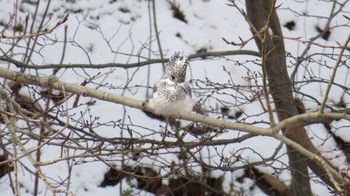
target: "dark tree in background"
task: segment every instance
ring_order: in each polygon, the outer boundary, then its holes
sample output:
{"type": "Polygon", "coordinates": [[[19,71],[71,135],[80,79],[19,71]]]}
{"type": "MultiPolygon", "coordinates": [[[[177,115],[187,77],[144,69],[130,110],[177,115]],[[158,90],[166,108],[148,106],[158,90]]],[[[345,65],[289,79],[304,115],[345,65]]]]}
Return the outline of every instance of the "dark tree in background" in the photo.
{"type": "MultiPolygon", "coordinates": [[[[262,68],[265,78],[263,79],[268,81],[269,87],[277,113],[279,121],[282,121],[290,117],[298,114],[297,108],[294,102],[292,91],[292,84],[287,72],[286,59],[286,54],[281,26],[275,8],[275,1],[258,1],[246,0],[247,17],[250,22],[251,20],[251,30],[262,57],[262,68]],[[269,28],[271,32],[268,31],[269,28]]],[[[310,186],[306,160],[296,151],[292,147],[287,147],[288,151],[288,156],[292,175],[291,190],[292,195],[311,195],[311,190],[310,186]]],[[[284,130],[284,134],[298,143],[303,138],[308,138],[305,130],[295,127],[291,128],[287,127],[284,130]]]]}

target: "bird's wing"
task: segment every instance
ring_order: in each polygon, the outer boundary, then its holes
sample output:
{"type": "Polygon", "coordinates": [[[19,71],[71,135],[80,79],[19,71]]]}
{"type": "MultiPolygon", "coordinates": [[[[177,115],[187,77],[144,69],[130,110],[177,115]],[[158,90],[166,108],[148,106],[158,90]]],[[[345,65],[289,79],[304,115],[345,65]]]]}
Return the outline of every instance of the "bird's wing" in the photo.
{"type": "MultiPolygon", "coordinates": [[[[153,94],[159,91],[164,91],[164,89],[168,86],[166,85],[170,82],[165,79],[162,79],[160,80],[154,84],[153,90],[153,94]]],[[[173,81],[172,83],[174,83],[173,81]]]]}

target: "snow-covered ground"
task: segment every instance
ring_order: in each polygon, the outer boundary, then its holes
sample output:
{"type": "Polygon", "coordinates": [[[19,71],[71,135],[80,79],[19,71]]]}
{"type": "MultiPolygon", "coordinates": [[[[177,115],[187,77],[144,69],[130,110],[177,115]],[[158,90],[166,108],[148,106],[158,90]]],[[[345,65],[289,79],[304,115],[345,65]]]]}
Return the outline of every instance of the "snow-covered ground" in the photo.
{"type": "MultiPolygon", "coordinates": [[[[69,12],[69,20],[46,37],[39,37],[37,49],[40,53],[33,53],[32,63],[38,65],[57,64],[61,61],[65,27],[67,25],[67,45],[63,64],[76,64],[133,63],[161,57],[154,30],[152,5],[149,1],[127,0],[80,0],[74,1],[56,0],[51,2],[48,12],[50,19],[45,23],[47,28],[51,28],[69,12]]],[[[175,51],[181,51],[187,54],[194,54],[199,50],[216,51],[237,50],[241,49],[258,51],[255,44],[252,40],[242,48],[225,43],[222,38],[231,41],[237,42],[251,38],[249,27],[242,15],[227,1],[212,0],[175,1],[185,15],[186,22],[173,17],[171,7],[168,1],[156,1],[156,18],[160,41],[164,57],[168,57],[175,51]]],[[[262,84],[261,79],[250,81],[249,77],[261,72],[261,67],[251,62],[259,57],[240,55],[234,55],[221,58],[191,60],[186,79],[191,80],[195,101],[199,101],[212,117],[220,117],[220,107],[229,107],[231,112],[243,111],[241,118],[231,120],[247,123],[253,123],[257,126],[268,127],[268,114],[264,112],[258,100],[248,103],[242,101],[255,95],[246,88],[236,90],[237,85],[244,86],[262,84]],[[205,86],[205,81],[210,81],[214,84],[226,84],[227,88],[216,88],[205,86]]],[[[61,69],[57,75],[64,82],[79,84],[88,78],[96,78],[87,86],[97,88],[101,90],[145,101],[153,85],[163,74],[161,63],[141,67],[125,69],[116,67],[100,69],[61,69]]],[[[305,2],[277,1],[279,18],[282,26],[293,20],[296,24],[293,30],[283,27],[286,49],[290,54],[287,60],[290,75],[294,71],[295,58],[302,54],[307,44],[294,39],[307,40],[317,35],[316,26],[324,27],[332,7],[332,2],[311,0],[305,2]],[[305,17],[303,13],[313,16],[305,17]]],[[[99,116],[98,122],[102,124],[121,120],[132,129],[134,138],[160,139],[165,123],[148,117],[142,111],[94,99],[95,105],[84,104],[69,110],[69,115],[75,115],[77,119],[92,119],[99,116]]],[[[268,137],[257,136],[243,142],[224,146],[207,147],[199,150],[204,162],[214,165],[219,162],[220,156],[229,157],[242,157],[241,161],[235,160],[234,166],[241,166],[247,161],[259,161],[272,155],[281,142],[268,137]]],[[[98,187],[109,167],[102,161],[91,158],[75,159],[70,182],[70,190],[77,195],[114,195],[120,190],[120,184],[104,188],[98,187]]],[[[340,51],[329,47],[312,46],[308,53],[315,61],[299,68],[295,81],[305,81],[307,77],[329,79],[336,57],[331,56],[340,51]],[[319,66],[319,63],[327,64],[328,68],[319,66]]],[[[343,44],[349,33],[349,21],[339,13],[331,22],[332,32],[328,40],[319,38],[315,41],[320,45],[335,46],[343,44]]],[[[35,5],[23,2],[16,9],[14,0],[1,0],[0,5],[0,21],[5,22],[10,20],[10,14],[17,10],[17,21],[24,21],[26,15],[32,21],[35,5]]],[[[321,123],[307,127],[315,145],[326,152],[333,151],[337,147],[321,123]]],[[[67,178],[70,161],[61,161],[42,167],[44,174],[55,181],[67,178]]],[[[137,161],[149,166],[170,165],[173,160],[178,161],[177,155],[168,153],[179,149],[171,149],[158,152],[168,154],[143,157],[137,161]]],[[[60,147],[51,145],[42,147],[42,161],[49,161],[65,156],[82,153],[78,150],[62,151],[60,147]]],[[[327,84],[318,82],[305,83],[301,82],[298,90],[321,101],[327,84]]],[[[93,131],[106,138],[129,136],[124,127],[116,126],[96,126],[93,131]]],[[[32,195],[34,177],[23,169],[18,169],[18,176],[21,183],[21,195],[32,195]]],[[[241,175],[243,171],[226,172],[214,170],[212,176],[225,175],[224,190],[228,191],[231,181],[241,175]]],[[[329,97],[330,102],[338,103],[342,97],[348,107],[349,97],[340,87],[333,87],[329,97]]],[[[335,82],[347,87],[349,71],[347,66],[340,66],[335,82]]],[[[269,163],[275,168],[284,168],[283,163],[288,163],[284,146],[277,152],[278,161],[269,163]]],[[[0,179],[0,195],[11,195],[10,180],[7,175],[0,179]]],[[[245,188],[248,193],[254,195],[265,195],[260,189],[248,190],[253,181],[247,180],[241,184],[234,181],[236,186],[245,188]]],[[[319,107],[311,98],[295,94],[302,99],[307,111],[315,111],[319,107]]],[[[314,195],[328,195],[328,188],[311,180],[314,195]]],[[[245,133],[231,130],[215,136],[215,139],[228,139],[243,135],[245,133]]],[[[347,140],[350,136],[345,130],[348,121],[339,121],[331,125],[343,128],[336,131],[347,140]]],[[[121,167],[122,158],[120,154],[103,157],[105,161],[121,167]]],[[[337,152],[338,158],[330,160],[340,168],[346,168],[345,159],[341,152],[337,152]]],[[[38,75],[52,75],[52,69],[28,70],[27,73],[38,75]]],[[[278,174],[278,178],[288,183],[290,176],[286,168],[278,174]]],[[[44,14],[47,1],[41,1],[37,20],[44,14]]],[[[22,61],[24,49],[17,48],[15,59],[22,61]]],[[[39,191],[40,195],[50,194],[41,181],[39,191]]],[[[184,141],[198,141],[198,137],[187,134],[184,141]]],[[[262,164],[258,169],[272,173],[277,172],[262,164]]],[[[20,162],[33,169],[30,162],[24,158],[20,162]]],[[[12,46],[1,43],[1,50],[6,51],[12,46]]],[[[148,193],[135,189],[134,193],[142,195],[151,195],[148,193]]],[[[135,160],[129,159],[123,162],[129,165],[136,164],[135,160]]],[[[92,98],[82,97],[80,103],[90,102],[92,98]]],[[[159,170],[163,174],[170,172],[169,168],[163,168],[159,170]]],[[[123,191],[131,185],[123,180],[123,191]]],[[[26,148],[35,147],[36,143],[28,142],[26,148]]],[[[192,170],[200,172],[201,168],[194,164],[192,170]]],[[[347,3],[343,10],[349,11],[350,7],[347,3]]],[[[67,105],[72,105],[75,99],[70,99],[67,105]]],[[[335,157],[335,154],[327,153],[327,157],[335,157]]],[[[244,8],[242,2],[237,0],[238,5],[244,8]]],[[[70,122],[75,126],[79,126],[79,122],[70,122]]],[[[25,45],[26,40],[21,40],[19,44],[25,45]]],[[[11,65],[11,70],[20,70],[11,65]]],[[[70,130],[63,130],[67,135],[70,130]]],[[[262,90],[256,87],[251,87],[256,90],[262,90]]],[[[64,104],[62,110],[66,109],[64,104]]]]}

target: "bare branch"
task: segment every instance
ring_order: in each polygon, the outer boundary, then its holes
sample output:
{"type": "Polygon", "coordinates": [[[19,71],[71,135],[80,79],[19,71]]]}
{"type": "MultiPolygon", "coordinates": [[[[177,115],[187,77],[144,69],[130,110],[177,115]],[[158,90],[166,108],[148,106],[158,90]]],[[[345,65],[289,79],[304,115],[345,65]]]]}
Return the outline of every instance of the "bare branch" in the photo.
{"type": "MultiPolygon", "coordinates": [[[[20,61],[15,60],[7,57],[2,56],[0,59],[2,61],[13,63],[16,67],[21,68],[27,68],[39,70],[42,69],[49,69],[56,68],[54,69],[64,68],[68,69],[75,68],[99,68],[97,69],[104,68],[117,67],[127,69],[129,68],[140,67],[147,65],[162,63],[166,63],[169,59],[154,59],[146,61],[134,63],[125,64],[119,63],[94,64],[59,64],[37,65],[32,65],[26,64],[20,61]]],[[[233,51],[226,51],[206,52],[189,55],[189,59],[205,58],[218,57],[236,55],[250,55],[258,57],[261,55],[257,52],[249,50],[235,50],[233,51]]]]}
{"type": "MultiPolygon", "coordinates": [[[[105,92],[87,87],[60,82],[56,77],[40,77],[12,71],[0,67],[0,77],[15,81],[21,83],[36,85],[43,87],[51,88],[59,90],[64,90],[68,92],[84,96],[94,97],[98,99],[116,103],[126,105],[130,107],[141,109],[149,112],[153,112],[153,108],[148,107],[146,102],[139,101],[134,99],[105,92]]],[[[227,121],[214,119],[204,116],[187,113],[180,116],[175,114],[174,117],[206,124],[210,126],[217,127],[221,129],[225,129],[238,130],[251,133],[252,134],[269,136],[277,139],[285,143],[295,149],[300,153],[314,161],[325,169],[332,182],[339,191],[343,190],[337,184],[341,178],[344,184],[348,183],[348,179],[343,177],[328,164],[324,159],[302,147],[301,145],[280,134],[276,133],[276,129],[259,127],[245,124],[243,123],[235,123],[227,121]]],[[[305,121],[305,118],[300,118],[300,116],[307,116],[311,119],[318,118],[323,115],[332,117],[339,118],[339,114],[330,114],[316,114],[316,116],[311,114],[305,115],[298,115],[293,118],[294,120],[305,121]]],[[[276,126],[283,127],[289,121],[283,121],[284,125],[277,124],[276,126]]]]}
{"type": "Polygon", "coordinates": [[[12,36],[0,35],[0,39],[21,39],[37,37],[43,35],[49,34],[51,33],[57,28],[61,25],[65,23],[68,19],[69,14],[66,14],[63,19],[57,22],[55,26],[45,31],[42,31],[34,33],[25,34],[12,36]]]}

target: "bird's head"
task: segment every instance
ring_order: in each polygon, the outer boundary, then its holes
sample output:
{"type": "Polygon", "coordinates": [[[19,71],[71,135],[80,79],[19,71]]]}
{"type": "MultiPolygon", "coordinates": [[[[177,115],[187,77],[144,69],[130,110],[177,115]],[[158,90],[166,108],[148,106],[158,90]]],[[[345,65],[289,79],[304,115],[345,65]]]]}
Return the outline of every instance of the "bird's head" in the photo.
{"type": "Polygon", "coordinates": [[[166,63],[165,68],[165,72],[163,77],[168,78],[173,81],[177,83],[183,82],[185,81],[187,65],[189,64],[188,60],[188,56],[184,55],[179,52],[176,52],[170,57],[169,62],[166,63]]]}

